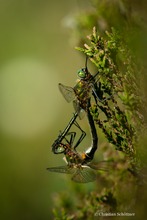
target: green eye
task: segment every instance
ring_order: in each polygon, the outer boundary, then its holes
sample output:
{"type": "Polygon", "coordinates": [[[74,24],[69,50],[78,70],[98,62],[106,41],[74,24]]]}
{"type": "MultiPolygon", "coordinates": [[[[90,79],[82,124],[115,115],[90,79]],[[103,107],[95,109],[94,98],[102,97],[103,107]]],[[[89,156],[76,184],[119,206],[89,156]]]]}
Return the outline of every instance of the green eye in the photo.
{"type": "Polygon", "coordinates": [[[65,148],[64,150],[64,147],[60,146],[56,148],[56,153],[60,153],[64,152],[65,148]]]}
{"type": "Polygon", "coordinates": [[[82,69],[78,71],[78,76],[81,78],[85,78],[86,76],[86,74],[84,70],[82,69]]]}

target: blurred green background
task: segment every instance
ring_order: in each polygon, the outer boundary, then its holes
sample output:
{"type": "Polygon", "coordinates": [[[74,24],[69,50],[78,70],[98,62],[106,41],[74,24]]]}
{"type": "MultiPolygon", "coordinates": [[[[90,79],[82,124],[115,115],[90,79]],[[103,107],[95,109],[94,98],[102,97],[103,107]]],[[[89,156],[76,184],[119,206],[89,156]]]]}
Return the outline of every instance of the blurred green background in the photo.
{"type": "MultiPolygon", "coordinates": [[[[51,145],[58,134],[67,124],[72,115],[73,107],[66,102],[58,90],[58,83],[61,82],[64,84],[73,86],[76,79],[76,71],[83,66],[84,62],[79,52],[75,51],[73,44],[70,44],[69,32],[64,25],[71,22],[68,16],[86,6],[88,0],[79,5],[74,1],[63,0],[62,3],[58,1],[44,0],[10,0],[6,1],[2,0],[0,3],[0,26],[1,30],[0,39],[0,144],[0,219],[23,220],[51,219],[51,211],[53,207],[52,200],[54,193],[61,190],[70,188],[69,182],[65,181],[63,176],[46,172],[46,167],[59,165],[63,164],[62,160],[62,156],[53,155],[51,151],[51,145]]],[[[83,126],[88,126],[82,122],[83,126]]]]}
{"type": "MultiPolygon", "coordinates": [[[[84,66],[85,61],[80,52],[75,50],[73,46],[78,46],[76,37],[71,38],[71,29],[66,28],[77,26],[72,16],[80,13],[87,8],[89,13],[89,18],[85,16],[84,22],[88,27],[90,18],[92,22],[95,17],[91,17],[90,10],[90,1],[86,0],[63,1],[39,0],[0,0],[0,26],[1,30],[0,35],[0,203],[0,219],[4,220],[11,219],[32,220],[42,219],[44,220],[53,218],[52,211],[54,207],[53,198],[56,198],[56,193],[67,190],[71,196],[74,192],[72,183],[66,175],[47,172],[45,168],[65,164],[62,160],[62,156],[54,155],[51,151],[51,145],[58,135],[60,130],[64,129],[71,117],[73,112],[73,106],[65,101],[58,89],[58,83],[60,82],[66,85],[73,86],[76,80],[76,73],[78,69],[84,66]]],[[[101,9],[101,18],[103,13],[108,16],[108,20],[112,26],[118,27],[124,31],[124,35],[129,35],[130,41],[135,52],[142,60],[146,64],[146,32],[136,32],[136,35],[132,35],[129,31],[121,20],[118,21],[117,16],[111,16],[111,7],[107,7],[105,11],[101,9]]],[[[138,23],[142,23],[139,15],[147,15],[142,1],[133,0],[134,10],[130,10],[133,16],[138,23]]],[[[82,145],[87,147],[90,141],[88,126],[84,119],[79,123],[87,133],[86,139],[82,145]]],[[[85,38],[87,33],[80,25],[74,29],[79,28],[78,38],[85,38]]],[[[107,27],[103,19],[100,19],[100,26],[103,32],[107,27]]],[[[92,189],[94,182],[86,185],[81,185],[82,189],[92,189]]],[[[126,21],[124,8],[120,5],[123,18],[126,21]]],[[[100,133],[100,142],[103,138],[100,133]]],[[[107,4],[111,2],[102,0],[107,4]]],[[[79,185],[74,185],[78,190],[79,185]]],[[[142,22],[146,23],[146,19],[142,22]]],[[[98,2],[94,0],[92,2],[98,2]]]]}

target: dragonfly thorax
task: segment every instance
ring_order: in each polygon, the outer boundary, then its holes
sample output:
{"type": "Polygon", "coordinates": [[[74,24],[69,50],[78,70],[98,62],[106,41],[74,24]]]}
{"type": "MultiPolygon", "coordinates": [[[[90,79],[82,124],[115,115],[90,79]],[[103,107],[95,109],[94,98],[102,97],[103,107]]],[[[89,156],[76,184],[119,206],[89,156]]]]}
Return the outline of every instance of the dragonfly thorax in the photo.
{"type": "Polygon", "coordinates": [[[92,89],[92,84],[86,81],[82,80],[81,80],[74,86],[74,90],[77,100],[79,100],[81,103],[86,102],[87,104],[87,99],[88,99],[91,93],[92,89]]]}
{"type": "Polygon", "coordinates": [[[66,148],[65,152],[64,153],[66,160],[68,164],[74,164],[79,165],[77,164],[82,164],[83,160],[82,156],[74,150],[70,149],[71,148],[66,148]]]}

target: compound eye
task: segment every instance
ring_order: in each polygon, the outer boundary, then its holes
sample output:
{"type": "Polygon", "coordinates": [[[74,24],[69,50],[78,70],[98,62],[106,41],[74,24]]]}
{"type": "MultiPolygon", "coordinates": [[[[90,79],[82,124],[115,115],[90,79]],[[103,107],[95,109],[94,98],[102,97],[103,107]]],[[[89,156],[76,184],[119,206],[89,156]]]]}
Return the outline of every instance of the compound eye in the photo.
{"type": "Polygon", "coordinates": [[[65,150],[66,149],[62,146],[60,145],[59,144],[56,148],[55,152],[58,154],[63,153],[65,150]]]}
{"type": "Polygon", "coordinates": [[[86,77],[86,73],[85,69],[80,69],[78,72],[79,79],[80,78],[85,78],[86,77]]]}

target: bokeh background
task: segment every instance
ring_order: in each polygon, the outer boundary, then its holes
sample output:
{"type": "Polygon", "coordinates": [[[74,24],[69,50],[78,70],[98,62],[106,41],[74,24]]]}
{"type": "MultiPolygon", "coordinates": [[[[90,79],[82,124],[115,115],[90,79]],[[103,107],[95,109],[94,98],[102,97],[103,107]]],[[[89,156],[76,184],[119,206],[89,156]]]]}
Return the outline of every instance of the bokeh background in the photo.
{"type": "Polygon", "coordinates": [[[79,6],[78,1],[71,1],[65,0],[61,1],[41,0],[7,0],[9,1],[0,0],[0,65],[0,219],[23,220],[52,219],[51,211],[53,207],[52,198],[55,192],[59,192],[63,189],[70,187],[61,175],[49,173],[45,168],[63,164],[62,157],[51,154],[51,145],[59,133],[67,124],[73,113],[73,107],[66,102],[58,90],[58,83],[61,82],[64,84],[73,86],[76,79],[76,71],[84,65],[84,60],[76,50],[71,42],[70,33],[66,26],[73,22],[67,17],[87,6],[88,1],[82,1],[79,6]]]}
{"type": "MultiPolygon", "coordinates": [[[[48,167],[63,165],[62,156],[54,155],[51,151],[51,145],[58,135],[60,130],[64,129],[71,117],[73,112],[73,107],[66,102],[60,93],[58,87],[59,82],[73,87],[77,78],[76,74],[77,70],[84,66],[85,61],[81,53],[73,49],[77,45],[76,38],[71,38],[71,31],[70,27],[74,28],[76,24],[73,18],[76,14],[80,14],[85,9],[90,11],[91,3],[87,0],[76,0],[72,1],[66,0],[59,1],[43,0],[0,0],[0,219],[5,220],[9,219],[13,220],[44,220],[53,218],[52,210],[54,206],[53,200],[56,198],[56,194],[66,190],[72,195],[73,191],[72,184],[69,178],[65,175],[54,173],[50,173],[45,169],[48,167]]],[[[112,12],[110,6],[101,12],[105,14],[111,25],[115,23],[115,27],[126,30],[124,34],[130,34],[130,41],[135,52],[142,60],[146,65],[146,36],[147,31],[143,32],[136,31],[136,35],[132,35],[120,19],[118,23],[118,16],[110,16],[112,12]]],[[[133,4],[134,8],[131,15],[138,24],[146,23],[145,17],[146,11],[142,1],[133,0],[133,4]],[[142,21],[141,14],[144,18],[142,21]]],[[[84,119],[79,123],[87,133],[87,137],[83,145],[87,146],[90,141],[88,126],[84,119]]],[[[129,17],[125,17],[125,13],[124,9],[119,1],[123,19],[129,20],[129,17]]],[[[99,24],[103,30],[107,28],[106,24],[102,18],[99,24]]],[[[88,191],[93,187],[93,183],[82,186],[83,191],[85,187],[88,191]]],[[[81,31],[81,38],[87,36],[81,31]]],[[[102,142],[103,137],[100,133],[100,141],[102,142]]],[[[85,18],[85,22],[89,22],[89,19],[85,18]]],[[[89,16],[92,22],[94,18],[89,16]]],[[[109,0],[103,1],[111,3],[109,0]]],[[[74,185],[78,190],[78,185],[74,185]]],[[[98,2],[94,0],[92,2],[98,2]]]]}

